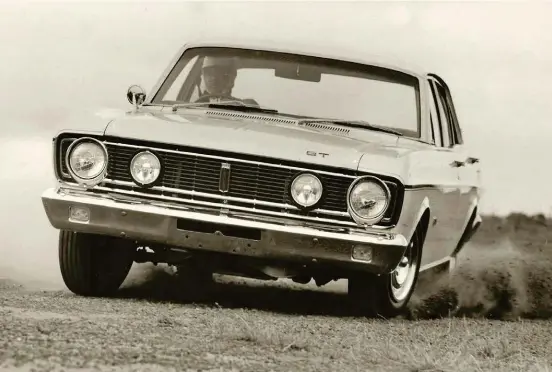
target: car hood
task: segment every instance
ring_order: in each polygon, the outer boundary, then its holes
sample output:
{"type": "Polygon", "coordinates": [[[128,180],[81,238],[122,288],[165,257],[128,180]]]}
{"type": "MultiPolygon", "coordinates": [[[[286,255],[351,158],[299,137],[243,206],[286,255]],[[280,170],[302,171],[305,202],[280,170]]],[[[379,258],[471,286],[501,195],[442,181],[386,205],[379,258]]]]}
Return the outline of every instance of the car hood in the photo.
{"type": "Polygon", "coordinates": [[[202,110],[195,113],[187,109],[185,113],[147,110],[143,112],[130,112],[111,121],[105,129],[105,135],[110,136],[210,149],[289,160],[357,170],[361,158],[368,153],[373,161],[395,159],[404,154],[404,150],[396,146],[398,138],[396,135],[360,129],[351,129],[348,135],[337,134],[333,131],[301,127],[294,124],[277,122],[273,120],[262,120],[253,115],[231,112],[226,116],[221,116],[222,111],[217,115],[208,115],[202,110]]]}

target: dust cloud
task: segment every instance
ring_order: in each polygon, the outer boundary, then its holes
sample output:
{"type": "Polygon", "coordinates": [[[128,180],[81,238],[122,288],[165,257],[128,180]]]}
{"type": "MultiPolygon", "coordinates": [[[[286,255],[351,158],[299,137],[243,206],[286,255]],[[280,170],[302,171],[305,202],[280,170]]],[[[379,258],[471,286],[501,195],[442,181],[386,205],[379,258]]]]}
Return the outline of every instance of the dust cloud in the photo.
{"type": "Polygon", "coordinates": [[[43,208],[40,196],[45,189],[54,185],[55,179],[52,170],[51,135],[38,133],[24,137],[5,137],[0,140],[0,156],[3,160],[3,172],[0,172],[0,181],[2,185],[0,196],[0,221],[2,228],[2,240],[0,244],[0,278],[13,280],[28,287],[44,289],[62,288],[63,284],[59,273],[57,251],[57,231],[50,225],[43,208]]]}
{"type": "Polygon", "coordinates": [[[467,245],[458,260],[457,267],[449,277],[446,273],[432,275],[422,280],[416,294],[411,300],[410,309],[411,316],[417,319],[456,316],[510,320],[521,318],[552,318],[552,259],[541,252],[528,251],[518,247],[509,239],[505,238],[501,241],[492,245],[472,244],[467,245]]]}
{"type": "MultiPolygon", "coordinates": [[[[66,290],[60,273],[58,259],[58,230],[53,228],[49,223],[42,204],[41,195],[44,190],[55,186],[56,182],[52,167],[52,137],[58,131],[52,130],[47,132],[37,132],[33,135],[5,137],[0,140],[0,156],[4,161],[4,168],[0,175],[2,187],[0,194],[0,221],[2,229],[2,241],[0,245],[0,280],[9,280],[30,289],[49,290],[66,290]]],[[[153,268],[146,264],[134,264],[126,283],[143,284],[151,277],[153,268]]]]}
{"type": "MultiPolygon", "coordinates": [[[[424,273],[409,306],[406,318],[413,320],[460,317],[514,320],[519,318],[546,319],[552,318],[552,260],[545,252],[529,251],[518,247],[510,240],[506,238],[493,244],[470,244],[466,246],[451,277],[446,273],[424,273]]],[[[313,313],[337,316],[358,316],[353,307],[347,308],[346,279],[318,288],[313,284],[303,285],[295,284],[288,280],[261,283],[257,280],[220,276],[218,294],[210,302],[216,298],[219,303],[231,302],[234,306],[253,307],[270,311],[308,315],[313,313]],[[318,304],[314,310],[312,303],[318,304]]],[[[133,296],[161,299],[178,300],[187,297],[178,286],[171,269],[164,265],[137,264],[123,286],[123,292],[133,296]]]]}

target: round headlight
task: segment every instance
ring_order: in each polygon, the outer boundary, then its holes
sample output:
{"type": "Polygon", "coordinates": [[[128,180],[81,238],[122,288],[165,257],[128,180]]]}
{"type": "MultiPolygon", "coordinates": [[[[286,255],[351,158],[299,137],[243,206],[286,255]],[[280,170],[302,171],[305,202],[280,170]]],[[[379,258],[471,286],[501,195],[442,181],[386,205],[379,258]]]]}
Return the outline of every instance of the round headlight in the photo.
{"type": "Polygon", "coordinates": [[[92,138],[81,138],[72,143],[68,149],[66,160],[70,174],[78,183],[90,185],[99,182],[105,176],[107,169],[108,155],[106,149],[102,143],[92,138]]]}
{"type": "Polygon", "coordinates": [[[311,207],[320,201],[322,195],[323,189],[321,181],[314,175],[305,173],[297,176],[293,181],[290,188],[290,193],[294,201],[299,205],[303,207],[311,207]]]}
{"type": "Polygon", "coordinates": [[[141,185],[148,185],[156,181],[160,174],[161,166],[159,158],[154,154],[148,151],[144,151],[135,155],[131,161],[130,166],[130,172],[135,182],[141,185]]]}
{"type": "Polygon", "coordinates": [[[351,215],[357,222],[362,223],[373,224],[379,222],[388,208],[390,196],[389,190],[383,182],[371,177],[365,177],[357,180],[351,185],[348,196],[348,202],[351,215]]]}

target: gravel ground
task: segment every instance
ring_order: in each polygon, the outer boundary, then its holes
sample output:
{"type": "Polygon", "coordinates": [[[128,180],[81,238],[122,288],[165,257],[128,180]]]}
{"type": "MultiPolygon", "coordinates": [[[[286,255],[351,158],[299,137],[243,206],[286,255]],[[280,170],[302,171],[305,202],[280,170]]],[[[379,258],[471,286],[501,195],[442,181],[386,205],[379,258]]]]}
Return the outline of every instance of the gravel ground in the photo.
{"type": "Polygon", "coordinates": [[[519,227],[519,222],[491,219],[469,251],[473,258],[462,262],[451,284],[426,276],[412,304],[410,315],[402,319],[370,319],[358,316],[348,308],[342,283],[335,283],[327,288],[317,289],[282,282],[270,283],[218,277],[215,291],[206,301],[194,302],[174,290],[171,273],[161,266],[136,265],[117,298],[105,299],[77,297],[64,288],[51,289],[23,286],[10,279],[0,279],[0,371],[85,370],[120,371],[142,370],[197,371],[454,371],[552,371],[552,265],[548,260],[552,255],[547,249],[546,226],[530,220],[530,228],[519,227]],[[534,229],[542,230],[537,241],[534,229]]]}

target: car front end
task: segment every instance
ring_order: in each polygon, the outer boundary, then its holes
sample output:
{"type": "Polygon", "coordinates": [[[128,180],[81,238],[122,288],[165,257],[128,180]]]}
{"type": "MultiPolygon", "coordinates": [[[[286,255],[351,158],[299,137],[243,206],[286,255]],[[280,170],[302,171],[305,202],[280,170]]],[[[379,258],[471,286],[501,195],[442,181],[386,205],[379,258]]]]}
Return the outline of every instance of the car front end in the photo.
{"type": "Polygon", "coordinates": [[[248,257],[268,262],[323,266],[383,273],[391,271],[398,263],[408,243],[407,237],[394,229],[400,216],[404,189],[398,180],[383,176],[360,174],[355,169],[339,169],[246,155],[148,142],[63,132],[53,140],[54,162],[59,185],[44,192],[42,199],[46,213],[52,226],[58,229],[120,237],[145,245],[161,245],[191,252],[205,252],[248,257]],[[320,188],[321,193],[313,193],[312,188],[320,188]]]}

